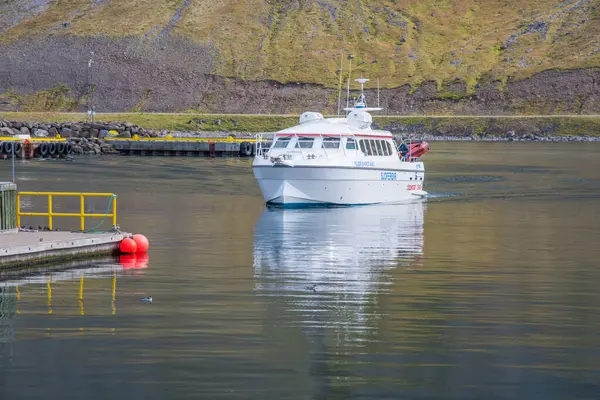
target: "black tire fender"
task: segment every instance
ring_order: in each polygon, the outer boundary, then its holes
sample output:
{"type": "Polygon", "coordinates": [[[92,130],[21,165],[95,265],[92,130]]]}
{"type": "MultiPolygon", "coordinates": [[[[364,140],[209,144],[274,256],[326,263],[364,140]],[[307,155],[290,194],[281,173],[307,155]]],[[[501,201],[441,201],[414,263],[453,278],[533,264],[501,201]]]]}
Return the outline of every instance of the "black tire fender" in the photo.
{"type": "Polygon", "coordinates": [[[251,143],[247,142],[242,142],[240,145],[240,155],[249,157],[250,156],[252,155],[252,148],[251,143]]]}
{"type": "Polygon", "coordinates": [[[39,148],[39,152],[40,156],[44,157],[44,156],[48,155],[49,148],[48,143],[44,142],[40,144],[39,148]]]}
{"type": "Polygon", "coordinates": [[[55,142],[51,142],[48,147],[48,151],[49,155],[55,155],[57,150],[57,144],[55,142]]]}

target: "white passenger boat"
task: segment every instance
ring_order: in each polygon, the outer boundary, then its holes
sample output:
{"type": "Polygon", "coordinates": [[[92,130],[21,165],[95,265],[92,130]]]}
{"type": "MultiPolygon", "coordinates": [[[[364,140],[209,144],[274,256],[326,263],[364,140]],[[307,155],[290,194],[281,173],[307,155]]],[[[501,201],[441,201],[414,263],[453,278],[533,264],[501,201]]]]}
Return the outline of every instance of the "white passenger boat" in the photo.
{"type": "Polygon", "coordinates": [[[405,154],[400,154],[391,132],[372,129],[372,117],[369,111],[378,111],[382,108],[367,108],[364,92],[364,84],[368,79],[357,79],[363,88],[360,96],[352,108],[344,108],[348,113],[346,118],[324,118],[322,114],[315,112],[306,112],[301,115],[298,125],[274,133],[271,146],[267,148],[262,147],[264,135],[257,136],[257,149],[253,164],[253,170],[267,205],[293,206],[362,205],[382,203],[399,203],[410,202],[424,197],[428,194],[423,189],[425,173],[424,165],[419,156],[428,151],[428,144],[424,142],[412,143],[405,154]]]}

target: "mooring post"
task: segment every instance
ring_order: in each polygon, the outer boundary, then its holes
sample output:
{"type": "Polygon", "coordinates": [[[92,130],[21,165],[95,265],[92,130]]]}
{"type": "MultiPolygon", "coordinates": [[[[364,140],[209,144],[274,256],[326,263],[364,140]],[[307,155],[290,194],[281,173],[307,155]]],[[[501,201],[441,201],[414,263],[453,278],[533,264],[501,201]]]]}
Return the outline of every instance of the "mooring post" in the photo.
{"type": "Polygon", "coordinates": [[[17,222],[17,186],[12,182],[0,182],[0,233],[17,231],[18,227],[17,222]]]}
{"type": "Polygon", "coordinates": [[[12,162],[12,181],[15,185],[16,184],[15,171],[15,152],[14,150],[15,146],[15,142],[12,142],[11,144],[12,162]]]}

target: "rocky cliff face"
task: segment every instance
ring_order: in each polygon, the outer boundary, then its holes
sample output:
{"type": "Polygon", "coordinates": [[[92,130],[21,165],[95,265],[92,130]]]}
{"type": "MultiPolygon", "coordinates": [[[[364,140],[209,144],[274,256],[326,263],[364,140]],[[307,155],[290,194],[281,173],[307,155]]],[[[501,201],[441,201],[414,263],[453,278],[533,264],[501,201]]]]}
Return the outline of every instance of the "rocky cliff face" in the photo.
{"type": "Polygon", "coordinates": [[[600,6],[597,0],[539,0],[533,3],[514,0],[462,0],[424,3],[420,0],[395,1],[379,0],[344,1],[340,0],[233,1],[191,0],[120,1],[58,0],[7,0],[0,4],[0,110],[85,110],[91,102],[98,111],[184,111],[252,113],[294,113],[308,109],[336,112],[340,58],[344,59],[344,80],[351,61],[355,77],[361,74],[381,81],[381,102],[389,114],[422,113],[491,114],[520,113],[566,113],[587,114],[600,112],[598,93],[600,57],[600,6]],[[94,62],[87,68],[92,51],[94,62]]]}

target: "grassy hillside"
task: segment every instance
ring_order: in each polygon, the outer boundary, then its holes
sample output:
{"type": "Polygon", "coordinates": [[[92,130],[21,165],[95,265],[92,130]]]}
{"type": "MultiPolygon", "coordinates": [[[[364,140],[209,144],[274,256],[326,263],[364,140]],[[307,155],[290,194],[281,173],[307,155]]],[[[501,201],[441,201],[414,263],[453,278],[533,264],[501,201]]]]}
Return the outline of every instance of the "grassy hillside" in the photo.
{"type": "MultiPolygon", "coordinates": [[[[148,43],[165,36],[181,36],[215,51],[216,59],[212,72],[218,75],[253,80],[273,80],[283,82],[313,82],[336,88],[341,55],[354,54],[353,70],[381,80],[382,87],[395,87],[408,83],[416,87],[426,80],[436,80],[440,87],[460,77],[471,91],[482,81],[493,80],[506,81],[508,77],[525,78],[543,70],[580,68],[600,65],[600,0],[594,0],[348,0],[22,0],[6,0],[0,4],[0,43],[17,43],[24,38],[54,35],[66,35],[80,37],[138,38],[141,43],[148,43]]],[[[344,71],[349,67],[345,58],[344,71]]]]}

